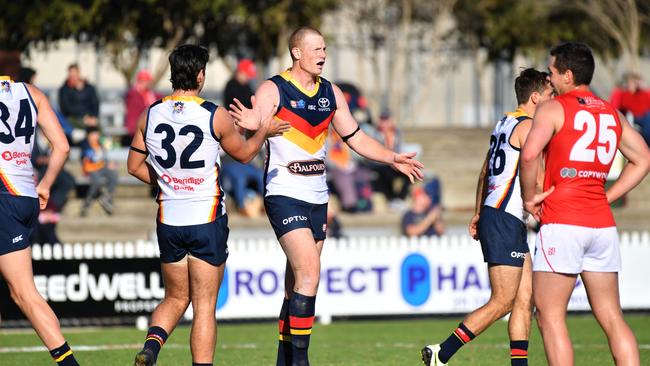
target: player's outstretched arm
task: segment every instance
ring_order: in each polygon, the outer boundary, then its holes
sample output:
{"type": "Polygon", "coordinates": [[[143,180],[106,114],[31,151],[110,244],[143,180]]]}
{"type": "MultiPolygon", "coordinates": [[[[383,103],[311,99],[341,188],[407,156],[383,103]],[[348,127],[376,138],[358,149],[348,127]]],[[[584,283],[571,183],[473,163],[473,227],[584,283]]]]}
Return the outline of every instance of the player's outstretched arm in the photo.
{"type": "Polygon", "coordinates": [[[563,109],[561,104],[554,100],[550,100],[538,105],[532,125],[521,151],[520,162],[520,181],[524,208],[539,222],[540,216],[541,203],[554,190],[554,186],[544,193],[537,194],[536,187],[538,176],[538,171],[541,164],[542,152],[554,134],[556,130],[560,128],[563,123],[563,109]]]}
{"type": "Polygon", "coordinates": [[[361,130],[351,114],[344,96],[341,90],[336,85],[332,85],[336,97],[337,109],[332,122],[336,131],[351,148],[363,157],[382,163],[390,165],[408,177],[413,184],[417,180],[421,181],[424,177],[422,170],[424,165],[413,157],[417,154],[413,152],[405,153],[397,153],[385,147],[377,141],[367,135],[361,130]]]}
{"type": "Polygon", "coordinates": [[[39,198],[40,208],[44,209],[49,199],[50,188],[64,165],[69,153],[69,144],[58,119],[45,95],[36,87],[32,85],[26,84],[29,91],[33,98],[38,110],[38,123],[45,136],[52,146],[52,150],[47,169],[36,188],[39,198]]]}
{"type": "Polygon", "coordinates": [[[232,105],[233,109],[230,114],[222,108],[218,108],[215,114],[213,122],[216,131],[220,138],[221,145],[225,152],[238,161],[243,163],[247,163],[253,159],[260,149],[268,137],[276,136],[288,131],[290,127],[290,123],[278,119],[274,117],[274,109],[268,109],[267,115],[260,121],[260,111],[255,104],[251,110],[240,104],[238,106],[232,105]],[[260,126],[250,138],[246,139],[237,131],[235,122],[231,116],[237,116],[239,122],[239,126],[246,125],[251,126],[256,124],[260,126]],[[258,122],[253,122],[256,118],[258,122]]]}
{"type": "Polygon", "coordinates": [[[621,140],[619,146],[620,151],[628,161],[616,182],[606,191],[608,202],[613,202],[631,190],[643,180],[650,170],[650,150],[641,136],[629,123],[621,113],[619,113],[619,118],[621,122],[622,128],[621,140]]]}
{"type": "Polygon", "coordinates": [[[475,212],[470,222],[469,227],[469,233],[471,237],[475,240],[479,240],[478,231],[477,227],[480,214],[485,198],[487,190],[486,182],[488,166],[489,164],[490,153],[488,152],[485,159],[480,172],[476,191],[475,212]]]}
{"type": "Polygon", "coordinates": [[[155,184],[157,179],[157,175],[154,169],[146,161],[148,153],[144,139],[144,130],[146,127],[146,117],[148,113],[148,108],[140,117],[138,121],[138,128],[137,128],[133,138],[127,161],[127,167],[129,174],[130,174],[143,182],[149,184],[155,184]]]}

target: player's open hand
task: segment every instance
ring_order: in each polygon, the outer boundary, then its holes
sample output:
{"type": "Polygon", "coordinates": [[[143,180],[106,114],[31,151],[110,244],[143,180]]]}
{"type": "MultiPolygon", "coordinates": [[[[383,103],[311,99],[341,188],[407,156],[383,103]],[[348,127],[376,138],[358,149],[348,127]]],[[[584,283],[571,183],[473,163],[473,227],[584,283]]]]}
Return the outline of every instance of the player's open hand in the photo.
{"type": "Polygon", "coordinates": [[[469,225],[469,233],[471,237],[475,240],[479,240],[478,230],[477,227],[480,216],[480,214],[475,214],[472,218],[469,225]]]}
{"type": "Polygon", "coordinates": [[[289,122],[282,120],[274,115],[277,106],[274,105],[267,116],[264,119],[261,125],[267,129],[266,137],[270,137],[279,136],[286,132],[288,132],[292,125],[289,122]]]}
{"type": "Polygon", "coordinates": [[[528,212],[533,216],[536,221],[540,222],[541,208],[542,203],[546,197],[550,195],[554,191],[555,187],[553,185],[549,190],[535,195],[532,200],[524,202],[524,209],[528,212]]]}
{"type": "Polygon", "coordinates": [[[230,108],[229,113],[233,118],[236,125],[247,130],[255,131],[259,129],[261,125],[262,121],[261,114],[259,109],[256,104],[256,100],[254,96],[251,96],[251,102],[252,108],[248,108],[245,106],[236,98],[233,99],[234,104],[230,104],[230,108]]]}
{"type": "Polygon", "coordinates": [[[415,159],[416,154],[414,151],[409,153],[405,153],[395,154],[393,163],[392,164],[393,168],[399,171],[408,177],[411,183],[415,183],[416,180],[421,181],[423,180],[424,176],[422,169],[424,168],[423,164],[419,161],[415,159]]]}
{"type": "Polygon", "coordinates": [[[50,189],[44,187],[39,184],[36,188],[36,189],[38,196],[40,209],[43,210],[46,208],[50,195],[50,189]]]}

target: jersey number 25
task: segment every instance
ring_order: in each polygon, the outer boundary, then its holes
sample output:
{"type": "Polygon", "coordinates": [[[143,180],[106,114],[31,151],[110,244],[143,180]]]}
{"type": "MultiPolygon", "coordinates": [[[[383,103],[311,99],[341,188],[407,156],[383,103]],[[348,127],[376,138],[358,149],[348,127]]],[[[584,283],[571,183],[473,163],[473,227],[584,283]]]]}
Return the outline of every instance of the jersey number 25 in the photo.
{"type": "Polygon", "coordinates": [[[578,139],[571,150],[569,159],[573,161],[588,162],[595,162],[596,154],[600,163],[604,165],[609,165],[613,159],[617,148],[617,137],[615,132],[612,128],[616,126],[616,122],[613,115],[609,114],[599,114],[599,122],[597,127],[594,115],[587,111],[582,110],[575,114],[574,123],[574,129],[578,131],[584,131],[583,135],[578,139]],[[597,137],[599,145],[594,149],[589,147],[597,137]]]}

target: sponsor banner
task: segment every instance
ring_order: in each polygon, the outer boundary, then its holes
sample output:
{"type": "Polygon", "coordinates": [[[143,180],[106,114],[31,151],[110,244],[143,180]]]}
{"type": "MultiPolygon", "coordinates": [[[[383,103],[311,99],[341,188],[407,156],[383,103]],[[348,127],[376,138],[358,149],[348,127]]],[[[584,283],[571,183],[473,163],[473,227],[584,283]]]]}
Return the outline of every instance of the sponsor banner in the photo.
{"type": "MultiPolygon", "coordinates": [[[[326,241],[322,255],[321,277],[316,312],[333,316],[454,313],[467,313],[486,303],[491,295],[487,269],[479,244],[466,236],[446,236],[441,238],[408,239],[404,238],[358,238],[326,241]]],[[[272,241],[234,243],[227,265],[226,274],[218,300],[218,316],[222,318],[276,317],[282,302],[285,257],[277,244],[272,241]]],[[[650,294],[645,288],[643,279],[650,275],[650,269],[644,263],[650,262],[650,238],[646,232],[642,235],[622,233],[621,240],[623,270],[620,276],[621,304],[626,309],[650,309],[650,294]]],[[[569,304],[569,310],[589,310],[588,300],[582,283],[579,278],[569,304]]],[[[533,250],[535,236],[528,238],[533,250]]]]}
{"type": "MultiPolygon", "coordinates": [[[[466,313],[484,304],[491,294],[488,275],[479,244],[466,236],[446,236],[439,238],[408,239],[403,237],[356,238],[326,241],[322,255],[321,277],[316,310],[318,315],[341,316],[406,314],[466,313]]],[[[163,297],[164,292],[155,243],[143,242],[135,244],[108,243],[104,244],[33,246],[35,281],[38,289],[61,319],[128,317],[149,314],[163,297]]],[[[284,292],[285,257],[275,239],[230,241],[231,249],[217,303],[218,318],[275,318],[279,312],[284,292]]],[[[621,303],[624,309],[650,309],[650,295],[644,280],[650,276],[650,234],[622,233],[621,240],[623,270],[620,274],[621,303]]],[[[22,319],[22,315],[11,301],[4,283],[0,280],[0,312],[5,320],[22,319]]],[[[589,310],[589,305],[582,282],[578,280],[569,305],[569,310],[589,310]]],[[[192,317],[190,306],[185,318],[192,317]]]]}

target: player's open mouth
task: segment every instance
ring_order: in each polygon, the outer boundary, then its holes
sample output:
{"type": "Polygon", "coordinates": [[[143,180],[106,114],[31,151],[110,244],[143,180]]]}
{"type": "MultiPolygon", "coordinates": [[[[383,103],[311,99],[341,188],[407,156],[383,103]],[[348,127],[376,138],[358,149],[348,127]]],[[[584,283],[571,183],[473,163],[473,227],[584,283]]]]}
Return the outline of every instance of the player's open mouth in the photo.
{"type": "Polygon", "coordinates": [[[321,61],[316,64],[321,67],[324,65],[325,61],[321,61]]]}

